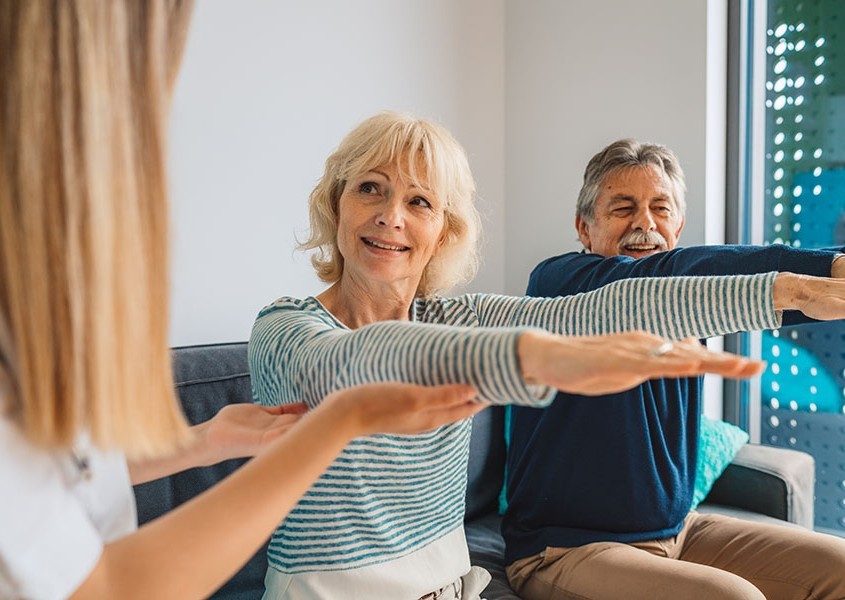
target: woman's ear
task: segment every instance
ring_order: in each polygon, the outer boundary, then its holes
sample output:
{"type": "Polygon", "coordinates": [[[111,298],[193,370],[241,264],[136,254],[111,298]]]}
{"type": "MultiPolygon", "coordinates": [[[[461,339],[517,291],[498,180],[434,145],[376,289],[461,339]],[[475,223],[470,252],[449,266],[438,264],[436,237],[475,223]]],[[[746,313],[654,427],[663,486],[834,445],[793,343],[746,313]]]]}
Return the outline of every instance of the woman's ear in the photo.
{"type": "Polygon", "coordinates": [[[450,229],[448,222],[448,215],[444,220],[444,224],[442,228],[441,232],[434,250],[433,256],[437,256],[444,245],[448,238],[450,229]]]}

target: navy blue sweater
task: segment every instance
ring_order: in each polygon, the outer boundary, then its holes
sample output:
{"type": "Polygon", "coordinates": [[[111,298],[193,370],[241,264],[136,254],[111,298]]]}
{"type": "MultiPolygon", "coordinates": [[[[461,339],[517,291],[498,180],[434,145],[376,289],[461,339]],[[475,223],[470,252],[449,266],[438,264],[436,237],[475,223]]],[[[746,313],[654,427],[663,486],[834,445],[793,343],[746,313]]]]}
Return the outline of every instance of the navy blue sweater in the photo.
{"type": "MultiPolygon", "coordinates": [[[[546,547],[571,547],[599,541],[633,542],[675,536],[691,506],[695,476],[701,396],[701,378],[652,380],[624,393],[593,397],[559,393],[551,405],[543,409],[512,407],[507,489],[508,507],[503,523],[507,563],[541,552],[546,547]]],[[[569,253],[543,261],[532,272],[527,292],[529,296],[551,297],[590,291],[621,278],[656,276],[750,274],[774,271],[786,271],[828,277],[835,249],[801,250],[786,246],[712,246],[677,249],[639,259],[622,256],[607,258],[595,254],[569,253]]],[[[784,325],[808,321],[800,313],[784,314],[784,325]]]]}

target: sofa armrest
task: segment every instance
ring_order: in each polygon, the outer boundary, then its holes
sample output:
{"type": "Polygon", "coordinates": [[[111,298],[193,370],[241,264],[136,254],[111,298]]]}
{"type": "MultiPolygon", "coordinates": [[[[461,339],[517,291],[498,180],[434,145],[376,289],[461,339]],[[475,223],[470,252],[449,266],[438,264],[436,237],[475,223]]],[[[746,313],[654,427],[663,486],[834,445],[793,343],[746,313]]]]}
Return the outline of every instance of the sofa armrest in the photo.
{"type": "Polygon", "coordinates": [[[815,465],[813,457],[805,452],[755,444],[747,444],[739,451],[731,464],[715,483],[704,502],[731,506],[763,514],[812,529],[815,475],[815,465]]]}

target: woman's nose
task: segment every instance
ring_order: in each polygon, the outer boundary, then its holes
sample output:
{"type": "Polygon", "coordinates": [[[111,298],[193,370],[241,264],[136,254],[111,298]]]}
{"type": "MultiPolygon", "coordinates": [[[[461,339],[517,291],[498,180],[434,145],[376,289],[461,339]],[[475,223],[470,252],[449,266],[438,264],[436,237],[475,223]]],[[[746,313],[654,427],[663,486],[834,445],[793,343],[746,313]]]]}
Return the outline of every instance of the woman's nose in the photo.
{"type": "Polygon", "coordinates": [[[376,215],[377,224],[384,227],[400,229],[404,226],[404,216],[402,203],[397,201],[388,200],[381,206],[381,210],[376,215]]]}

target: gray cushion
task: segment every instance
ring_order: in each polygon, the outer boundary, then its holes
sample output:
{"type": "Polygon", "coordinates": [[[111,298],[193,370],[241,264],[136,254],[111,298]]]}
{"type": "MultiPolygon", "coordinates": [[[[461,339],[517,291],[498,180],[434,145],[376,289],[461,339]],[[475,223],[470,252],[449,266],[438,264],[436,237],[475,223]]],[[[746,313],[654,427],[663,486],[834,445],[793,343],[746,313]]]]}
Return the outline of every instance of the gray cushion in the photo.
{"type": "Polygon", "coordinates": [[[500,532],[501,519],[495,511],[465,523],[465,529],[470,553],[471,563],[484,568],[491,574],[492,578],[482,596],[487,600],[519,600],[519,596],[510,588],[504,568],[504,556],[505,544],[500,532]]]}

